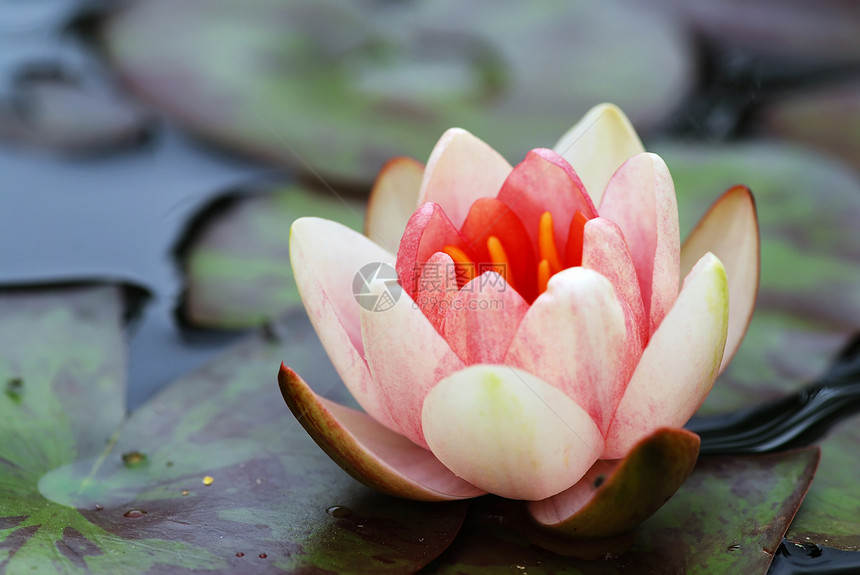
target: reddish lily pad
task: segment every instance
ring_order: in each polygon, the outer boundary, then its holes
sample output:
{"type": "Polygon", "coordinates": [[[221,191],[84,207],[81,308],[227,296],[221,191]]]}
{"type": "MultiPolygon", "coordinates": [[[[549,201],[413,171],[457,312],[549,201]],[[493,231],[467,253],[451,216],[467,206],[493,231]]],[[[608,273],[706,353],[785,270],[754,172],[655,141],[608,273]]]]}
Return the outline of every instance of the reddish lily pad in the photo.
{"type": "Polygon", "coordinates": [[[854,63],[860,56],[860,20],[857,16],[857,5],[851,0],[761,0],[751,3],[728,0],[659,0],[658,3],[687,18],[709,40],[721,47],[746,50],[757,55],[788,60],[796,66],[800,63],[830,64],[835,63],[854,63]]]}
{"type": "Polygon", "coordinates": [[[789,146],[759,143],[728,146],[661,146],[657,151],[665,158],[675,182],[681,221],[682,237],[686,235],[710,203],[724,190],[736,184],[748,185],[756,198],[761,231],[761,281],[756,310],[745,340],[724,375],[717,382],[704,405],[702,414],[729,411],[749,406],[752,399],[768,400],[799,388],[806,381],[820,374],[830,358],[843,346],[849,334],[860,328],[860,265],[860,241],[856,241],[856,223],[860,218],[860,184],[850,169],[812,153],[789,146]]]}
{"type": "Polygon", "coordinates": [[[612,1],[527,5],[511,0],[504,2],[365,3],[361,5],[335,0],[318,1],[256,0],[240,4],[202,0],[158,0],[131,4],[108,21],[102,35],[107,54],[131,90],[160,107],[196,133],[237,150],[344,181],[369,184],[385,161],[399,154],[424,159],[445,129],[458,125],[482,137],[510,159],[521,159],[529,149],[552,143],[596,102],[612,100],[621,106],[641,131],[662,124],[684,99],[695,74],[689,39],[673,18],[636,5],[612,1]]]}
{"type": "Polygon", "coordinates": [[[222,198],[198,216],[199,224],[191,226],[179,249],[187,280],[186,291],[182,307],[184,317],[193,324],[204,327],[234,329],[260,325],[301,304],[289,262],[289,240],[291,223],[298,217],[313,215],[336,220],[358,230],[362,225],[365,210],[360,204],[324,193],[313,193],[294,185],[272,185],[264,192],[247,196],[222,198]]]}
{"type": "Polygon", "coordinates": [[[800,91],[774,100],[764,105],[756,117],[767,134],[813,146],[842,159],[860,170],[860,82],[827,86],[807,91],[800,91]]]}
{"type": "Polygon", "coordinates": [[[3,292],[0,296],[0,373],[4,388],[0,401],[0,572],[116,573],[120,571],[187,573],[270,573],[323,571],[368,573],[415,572],[447,547],[457,532],[467,509],[462,504],[424,505],[378,495],[348,478],[320,451],[282,405],[276,383],[277,366],[283,358],[311,372],[326,365],[308,322],[299,316],[281,341],[251,340],[166,390],[126,419],[124,415],[124,359],[120,296],[112,286],[3,292]]]}
{"type": "Polygon", "coordinates": [[[477,574],[506,572],[532,572],[601,574],[624,573],[765,573],[782,538],[812,479],[819,453],[814,447],[795,451],[759,456],[701,458],[688,480],[668,503],[641,526],[635,546],[627,553],[596,561],[590,561],[559,556],[532,545],[518,532],[522,523],[521,508],[510,502],[493,498],[486,498],[476,502],[459,538],[427,571],[440,574],[477,574]]]}

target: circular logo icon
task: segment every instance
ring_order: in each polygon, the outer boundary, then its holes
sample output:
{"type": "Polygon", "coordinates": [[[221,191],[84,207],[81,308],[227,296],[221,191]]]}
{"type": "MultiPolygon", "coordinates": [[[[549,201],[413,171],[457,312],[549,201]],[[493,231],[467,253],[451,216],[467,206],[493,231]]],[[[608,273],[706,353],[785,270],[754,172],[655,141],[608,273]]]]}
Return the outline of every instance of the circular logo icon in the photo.
{"type": "Polygon", "coordinates": [[[378,262],[365,265],[355,274],[353,281],[353,294],[358,304],[363,308],[372,312],[377,312],[389,310],[395,305],[401,294],[402,289],[398,282],[398,276],[395,269],[389,264],[378,262]]]}

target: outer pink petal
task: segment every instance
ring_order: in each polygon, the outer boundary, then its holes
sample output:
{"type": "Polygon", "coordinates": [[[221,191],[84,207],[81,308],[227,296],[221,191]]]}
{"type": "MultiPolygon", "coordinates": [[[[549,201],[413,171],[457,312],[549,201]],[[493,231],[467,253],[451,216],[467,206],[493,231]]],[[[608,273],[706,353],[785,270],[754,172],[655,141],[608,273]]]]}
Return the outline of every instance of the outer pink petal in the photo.
{"type": "Polygon", "coordinates": [[[505,181],[497,198],[506,204],[521,220],[530,234],[534,245],[538,245],[538,234],[540,218],[544,212],[549,211],[553,217],[556,246],[563,250],[566,245],[570,222],[577,211],[581,211],[585,215],[590,218],[596,214],[593,204],[578,176],[562,157],[548,149],[536,149],[530,151],[522,162],[516,166],[505,181]]]}
{"type": "Polygon", "coordinates": [[[444,334],[444,325],[453,300],[457,297],[458,289],[454,264],[452,258],[443,252],[436,252],[422,267],[422,272],[419,278],[415,301],[418,307],[440,334],[444,334]]]}
{"type": "Polygon", "coordinates": [[[391,263],[393,256],[360,234],[338,223],[318,218],[300,218],[294,222],[291,229],[290,256],[296,282],[308,315],[335,368],[349,390],[365,411],[388,427],[394,426],[382,407],[375,382],[363,357],[364,349],[361,338],[360,309],[352,293],[353,277],[360,268],[369,263],[382,262],[391,263]]]}
{"type": "Polygon", "coordinates": [[[594,270],[577,267],[562,271],[550,279],[547,291],[538,297],[526,314],[512,342],[504,363],[521,368],[560,389],[590,414],[602,432],[606,431],[616,407],[621,399],[631,368],[636,359],[628,353],[628,343],[624,312],[609,281],[594,270]]]}
{"type": "Polygon", "coordinates": [[[508,162],[497,152],[481,140],[465,130],[458,128],[453,128],[446,131],[436,145],[428,161],[419,195],[418,205],[433,202],[440,204],[456,227],[460,227],[464,221],[473,202],[482,197],[495,197],[512,168],[508,162]]]}
{"type": "Polygon", "coordinates": [[[498,273],[490,271],[483,274],[465,285],[450,303],[443,333],[450,346],[467,365],[478,363],[501,363],[516,332],[523,317],[529,309],[529,305],[516,290],[509,287],[498,273]]]}
{"type": "Polygon", "coordinates": [[[388,161],[379,173],[368,200],[364,229],[364,233],[375,242],[393,253],[397,250],[407,222],[417,206],[418,195],[424,172],[424,164],[408,157],[397,157],[388,161]]]}
{"type": "MultiPolygon", "coordinates": [[[[391,309],[374,312],[363,310],[361,314],[362,334],[365,345],[365,355],[373,378],[377,385],[382,405],[397,430],[418,445],[426,447],[421,421],[421,410],[424,399],[429,392],[442,378],[464,367],[463,363],[405,291],[391,309]]],[[[382,288],[374,283],[369,287],[373,290],[382,288]]]]}
{"type": "Polygon", "coordinates": [[[586,412],[557,388],[531,374],[503,365],[478,364],[457,372],[442,380],[428,395],[423,408],[423,422],[428,444],[435,455],[458,476],[487,491],[507,498],[534,500],[543,499],[562,491],[580,479],[596,460],[603,447],[603,440],[597,427],[586,412]]]}
{"type": "Polygon", "coordinates": [[[558,141],[554,148],[577,172],[595,205],[600,205],[605,188],[614,172],[629,158],[645,150],[629,120],[619,108],[612,104],[601,104],[594,107],[572,128],[558,141]]]}
{"type": "Polygon", "coordinates": [[[334,461],[357,480],[377,490],[394,496],[425,501],[439,501],[461,499],[482,495],[484,492],[454,475],[429,452],[382,426],[365,414],[337,404],[319,396],[292,370],[282,364],[279,376],[280,387],[286,402],[297,419],[316,442],[334,461]]]}
{"type": "Polygon", "coordinates": [[[651,339],[643,354],[618,407],[606,438],[606,449],[601,459],[614,459],[623,457],[638,440],[660,427],[682,427],[699,407],[709,392],[718,373],[725,345],[728,322],[728,289],[725,268],[717,257],[709,253],[702,257],[685,280],[683,288],[675,304],[651,339]]]}
{"type": "Polygon", "coordinates": [[[710,251],[724,263],[728,279],[729,293],[729,321],[726,347],[720,370],[724,371],[742,342],[752,317],[759,284],[760,268],[760,238],[755,203],[751,192],[745,186],[736,186],[726,191],[712,206],[681,247],[681,271],[685,276],[702,255],[710,251]]]}
{"type": "Polygon", "coordinates": [[[447,245],[458,247],[464,246],[465,242],[447,215],[438,204],[425,203],[410,217],[400,242],[396,260],[396,270],[402,286],[411,297],[415,297],[418,287],[418,279],[423,264],[434,254],[447,245]]]}
{"type": "Polygon", "coordinates": [[[677,204],[673,183],[667,167],[661,158],[655,154],[643,153],[632,157],[623,164],[610,180],[599,209],[600,215],[618,224],[630,249],[639,280],[646,312],[650,319],[650,329],[652,334],[673,305],[678,293],[680,262],[680,241],[677,204]]]}
{"type": "Polygon", "coordinates": [[[620,300],[625,303],[625,315],[630,326],[637,339],[639,352],[644,349],[650,335],[650,324],[646,315],[640,287],[631,254],[620,228],[606,218],[598,217],[587,222],[584,229],[582,266],[596,271],[608,279],[613,286],[620,300]]]}

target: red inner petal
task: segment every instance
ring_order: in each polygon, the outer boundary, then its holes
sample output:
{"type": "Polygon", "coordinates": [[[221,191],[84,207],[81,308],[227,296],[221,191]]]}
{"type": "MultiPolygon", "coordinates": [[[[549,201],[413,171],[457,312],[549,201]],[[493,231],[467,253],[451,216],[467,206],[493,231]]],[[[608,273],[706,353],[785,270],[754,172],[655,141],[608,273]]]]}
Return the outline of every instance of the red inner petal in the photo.
{"type": "Polygon", "coordinates": [[[535,248],[528,232],[523,223],[510,207],[496,198],[481,198],[473,204],[461,229],[460,233],[468,248],[468,252],[479,267],[476,275],[494,268],[492,259],[487,244],[489,237],[494,236],[500,242],[508,259],[509,271],[518,292],[529,302],[537,297],[535,277],[532,271],[535,265],[535,248]],[[483,263],[487,269],[479,269],[483,263]]]}
{"type": "Polygon", "coordinates": [[[572,267],[580,266],[582,263],[584,228],[589,219],[587,216],[578,210],[571,221],[565,253],[565,267],[572,267]]]}

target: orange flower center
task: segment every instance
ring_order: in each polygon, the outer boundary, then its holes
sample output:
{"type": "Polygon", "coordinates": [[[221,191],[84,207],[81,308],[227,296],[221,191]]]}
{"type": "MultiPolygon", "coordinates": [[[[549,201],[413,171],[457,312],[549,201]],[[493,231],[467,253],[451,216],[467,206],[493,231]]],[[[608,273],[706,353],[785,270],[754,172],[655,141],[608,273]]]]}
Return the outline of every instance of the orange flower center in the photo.
{"type": "Polygon", "coordinates": [[[445,245],[442,251],[451,257],[456,267],[457,273],[458,287],[461,287],[476,277],[476,269],[482,272],[495,271],[503,277],[508,285],[514,289],[530,284],[529,275],[536,280],[537,296],[546,291],[550,278],[564,269],[581,265],[584,227],[588,219],[582,212],[577,211],[569,228],[568,240],[564,252],[560,251],[555,238],[555,229],[552,214],[548,211],[542,214],[539,223],[537,238],[537,263],[534,269],[517,269],[511,265],[512,259],[508,255],[519,250],[529,249],[529,246],[505,246],[496,235],[489,235],[486,240],[486,251],[489,255],[489,261],[478,261],[463,249],[452,245],[445,245]]]}

